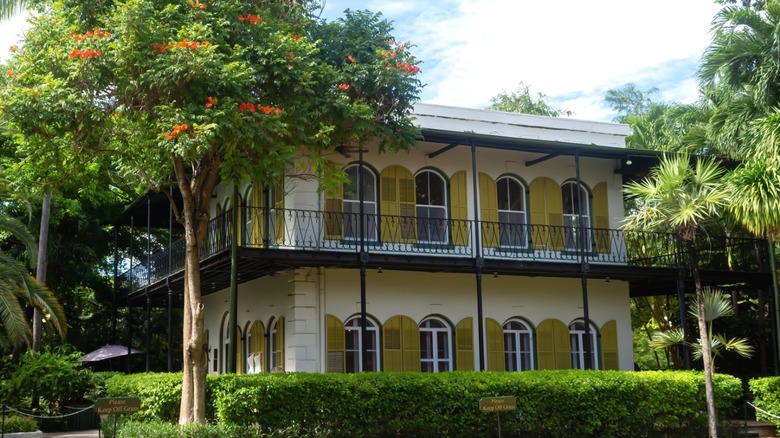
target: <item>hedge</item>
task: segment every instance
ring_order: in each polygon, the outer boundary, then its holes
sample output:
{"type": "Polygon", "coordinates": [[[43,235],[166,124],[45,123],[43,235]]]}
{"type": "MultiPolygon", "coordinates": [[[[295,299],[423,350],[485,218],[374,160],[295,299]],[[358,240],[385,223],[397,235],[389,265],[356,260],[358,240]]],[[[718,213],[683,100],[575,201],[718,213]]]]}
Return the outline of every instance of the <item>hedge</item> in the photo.
{"type": "MultiPolygon", "coordinates": [[[[515,373],[459,372],[433,374],[417,373],[311,374],[305,373],[207,376],[207,414],[210,420],[222,424],[260,427],[267,430],[297,428],[302,435],[315,431],[327,431],[336,436],[469,436],[494,434],[497,428],[496,414],[480,412],[479,401],[482,397],[515,396],[518,410],[499,414],[503,436],[546,437],[564,436],[597,437],[696,435],[702,431],[706,436],[706,413],[703,375],[699,372],[677,372],[659,371],[637,372],[562,370],[515,373]]],[[[181,374],[138,374],[107,379],[107,395],[114,397],[137,396],[142,399],[142,410],[133,419],[177,421],[181,389],[181,374]]],[[[728,418],[742,393],[741,383],[736,377],[715,375],[716,399],[721,418],[728,418]]]]}
{"type": "Polygon", "coordinates": [[[780,377],[765,377],[763,378],[757,378],[749,380],[749,388],[754,398],[752,403],[757,407],[756,412],[756,420],[768,421],[780,426],[780,419],[773,416],[780,416],[780,377]]]}

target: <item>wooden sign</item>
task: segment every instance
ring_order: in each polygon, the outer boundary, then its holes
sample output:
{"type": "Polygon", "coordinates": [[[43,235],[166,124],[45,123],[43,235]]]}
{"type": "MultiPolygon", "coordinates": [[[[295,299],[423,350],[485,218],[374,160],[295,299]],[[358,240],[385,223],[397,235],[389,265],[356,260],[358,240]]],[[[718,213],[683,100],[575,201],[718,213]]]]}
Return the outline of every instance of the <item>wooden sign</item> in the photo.
{"type": "Polygon", "coordinates": [[[489,397],[481,398],[479,403],[481,412],[496,412],[513,411],[517,409],[516,401],[516,397],[512,396],[505,396],[503,397],[489,397]]]}
{"type": "Polygon", "coordinates": [[[107,398],[97,399],[94,406],[95,412],[99,415],[107,415],[130,414],[138,412],[140,410],[141,402],[139,397],[123,397],[121,398],[107,398]]]}

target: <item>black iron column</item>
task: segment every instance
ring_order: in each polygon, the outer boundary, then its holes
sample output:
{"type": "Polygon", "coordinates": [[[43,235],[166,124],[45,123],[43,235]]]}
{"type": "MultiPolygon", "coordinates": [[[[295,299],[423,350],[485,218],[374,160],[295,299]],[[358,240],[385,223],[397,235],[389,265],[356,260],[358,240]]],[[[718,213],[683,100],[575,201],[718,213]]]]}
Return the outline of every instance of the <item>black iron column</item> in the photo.
{"type": "Polygon", "coordinates": [[[228,337],[227,368],[226,373],[237,373],[237,341],[236,337],[237,317],[237,271],[238,247],[239,197],[238,187],[234,182],[233,199],[233,205],[231,231],[231,259],[229,317],[228,337]]]}
{"type": "Polygon", "coordinates": [[[686,342],[682,343],[682,353],[684,361],[684,365],[685,369],[691,369],[691,356],[689,347],[687,342],[690,336],[687,326],[687,313],[685,291],[685,283],[686,265],[683,261],[683,252],[682,243],[677,234],[675,234],[676,254],[677,254],[676,261],[678,269],[677,286],[677,295],[681,330],[683,331],[683,338],[686,342]]]}
{"type": "Polygon", "coordinates": [[[768,253],[772,283],[772,314],[773,347],[774,352],[773,356],[776,375],[780,375],[780,367],[779,363],[780,349],[780,294],[778,291],[778,281],[775,256],[775,243],[772,237],[768,236],[767,241],[768,249],[768,253]]]}
{"type": "Polygon", "coordinates": [[[588,275],[590,268],[586,256],[586,245],[588,241],[585,234],[585,229],[583,226],[583,213],[582,190],[580,172],[580,161],[579,150],[575,149],[575,156],[576,187],[577,199],[577,242],[579,250],[581,271],[581,284],[583,304],[584,330],[583,348],[585,361],[584,369],[592,369],[593,359],[593,345],[591,345],[591,336],[588,299],[588,275]]]}
{"type": "Polygon", "coordinates": [[[129,253],[130,257],[129,276],[129,286],[128,293],[126,298],[127,310],[127,359],[126,363],[127,367],[127,373],[130,373],[131,369],[131,365],[132,335],[132,309],[130,299],[130,297],[133,292],[134,275],[133,268],[133,249],[134,227],[134,216],[131,216],[130,238],[129,253]]]}
{"type": "Polygon", "coordinates": [[[360,331],[361,343],[361,371],[369,371],[368,348],[367,316],[366,293],[366,268],[368,261],[368,254],[365,249],[365,229],[364,222],[365,218],[364,205],[364,170],[363,147],[359,144],[359,173],[358,184],[359,206],[359,222],[360,248],[359,255],[360,277],[361,308],[360,323],[361,327],[360,331]]]}
{"type": "Polygon", "coordinates": [[[167,321],[167,337],[168,349],[167,354],[168,372],[173,372],[173,292],[170,283],[170,277],[172,270],[172,254],[173,250],[172,245],[172,233],[173,211],[173,205],[169,205],[169,225],[168,248],[168,266],[166,278],[166,285],[168,294],[167,321]]]}
{"type": "Polygon", "coordinates": [[[151,282],[151,233],[150,228],[151,212],[150,198],[147,194],[147,246],[146,283],[145,291],[146,303],[145,324],[146,328],[145,339],[145,371],[150,372],[151,336],[151,298],[149,294],[149,286],[151,282]]]}
{"type": "Polygon", "coordinates": [[[478,371],[482,371],[486,369],[485,362],[485,352],[483,310],[482,281],[482,270],[484,266],[484,260],[482,256],[481,244],[480,219],[478,200],[477,168],[476,163],[476,148],[473,138],[471,144],[472,172],[473,197],[474,213],[474,244],[476,291],[477,293],[477,314],[478,344],[479,364],[478,371]]]}
{"type": "Polygon", "coordinates": [[[119,280],[118,275],[118,260],[119,256],[118,243],[118,226],[115,226],[114,231],[114,256],[113,269],[114,275],[113,288],[112,311],[111,336],[111,344],[117,344],[116,334],[118,313],[117,308],[117,304],[118,284],[119,280]]]}

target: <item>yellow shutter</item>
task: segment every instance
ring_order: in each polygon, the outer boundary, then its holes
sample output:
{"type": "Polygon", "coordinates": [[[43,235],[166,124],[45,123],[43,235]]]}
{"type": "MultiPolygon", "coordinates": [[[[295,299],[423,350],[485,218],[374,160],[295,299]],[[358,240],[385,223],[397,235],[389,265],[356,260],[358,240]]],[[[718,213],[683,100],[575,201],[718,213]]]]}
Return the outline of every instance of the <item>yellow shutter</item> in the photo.
{"type": "Polygon", "coordinates": [[[474,369],[473,325],[473,317],[467,317],[460,321],[455,327],[456,337],[456,369],[460,371],[473,371],[474,369]]]}
{"type": "Polygon", "coordinates": [[[469,239],[468,214],[466,171],[459,171],[454,174],[450,180],[451,224],[451,228],[452,244],[459,246],[463,246],[468,245],[469,239]]]}
{"type": "Polygon", "coordinates": [[[280,316],[276,324],[276,344],[274,347],[276,351],[276,355],[277,361],[276,366],[284,370],[285,365],[284,354],[285,347],[284,346],[284,330],[285,318],[280,316]]]}
{"type": "Polygon", "coordinates": [[[609,253],[611,249],[610,223],[609,218],[608,199],[607,186],[606,182],[601,182],[596,185],[593,190],[593,205],[594,227],[596,229],[594,235],[596,242],[596,248],[599,253],[609,253]]]}
{"type": "MultiPolygon", "coordinates": [[[[221,249],[222,247],[224,227],[224,219],[223,214],[222,207],[218,204],[216,207],[216,217],[214,223],[214,229],[210,231],[214,232],[214,247],[210,248],[203,249],[200,251],[210,254],[221,249]]],[[[213,240],[207,239],[207,242],[211,242],[213,240]]]]}
{"type": "Polygon", "coordinates": [[[408,317],[400,314],[389,319],[383,326],[383,336],[384,342],[383,346],[384,366],[384,371],[420,371],[420,348],[419,329],[415,321],[408,317]]]}
{"type": "Polygon", "coordinates": [[[420,339],[419,328],[416,322],[410,318],[402,315],[402,328],[404,371],[410,371],[421,372],[420,346],[420,339]]]}
{"type": "Polygon", "coordinates": [[[487,351],[487,367],[488,371],[506,371],[504,338],[503,329],[497,321],[491,318],[486,318],[485,322],[487,351]]]}
{"type": "MultiPolygon", "coordinates": [[[[252,325],[250,331],[250,351],[248,352],[256,364],[259,364],[261,368],[265,367],[264,357],[265,337],[264,328],[261,322],[256,320],[252,325]]],[[[260,372],[259,368],[256,372],[260,372]]]]}
{"type": "Polygon", "coordinates": [[[414,243],[416,239],[416,224],[414,219],[416,215],[416,201],[415,180],[411,172],[401,166],[393,165],[383,170],[380,176],[380,205],[382,217],[381,233],[383,241],[398,243],[414,243]]]}
{"type": "Polygon", "coordinates": [[[262,247],[264,243],[263,241],[265,230],[265,199],[263,185],[259,182],[255,182],[252,186],[251,193],[249,213],[251,217],[252,228],[250,234],[249,245],[255,247],[262,247]]]}
{"type": "Polygon", "coordinates": [[[344,325],[341,320],[333,315],[329,314],[326,317],[326,335],[327,363],[326,372],[336,372],[341,373],[345,372],[345,330],[344,325]]]}
{"type": "Polygon", "coordinates": [[[546,189],[545,178],[538,178],[531,182],[529,189],[531,236],[534,250],[548,250],[549,231],[547,227],[547,212],[545,191],[546,189]]]}
{"type": "Polygon", "coordinates": [[[541,322],[538,326],[536,332],[537,354],[537,369],[571,369],[571,355],[569,331],[566,325],[562,322],[556,319],[548,319],[541,322]]]}
{"type": "Polygon", "coordinates": [[[602,369],[607,370],[619,370],[618,346],[616,322],[615,320],[610,320],[602,326],[601,331],[602,369]]]}
{"type": "Polygon", "coordinates": [[[244,370],[244,358],[243,349],[242,334],[242,330],[237,326],[235,330],[235,335],[234,340],[236,343],[236,374],[243,374],[244,370]]]}
{"type": "Polygon", "coordinates": [[[482,241],[483,247],[490,248],[498,247],[498,218],[497,195],[497,189],[495,180],[487,174],[480,172],[479,177],[480,209],[480,221],[482,233],[482,241]]]}
{"type": "Polygon", "coordinates": [[[324,222],[325,226],[325,239],[343,239],[343,225],[344,221],[343,208],[343,185],[339,185],[332,193],[330,192],[326,193],[324,202],[325,214],[324,222]]]}
{"type": "Polygon", "coordinates": [[[276,210],[275,224],[276,242],[278,244],[283,244],[285,240],[285,184],[284,177],[280,177],[277,181],[274,188],[275,192],[274,195],[274,207],[276,210]]]}
{"type": "Polygon", "coordinates": [[[547,211],[547,223],[550,227],[550,249],[558,251],[562,250],[564,246],[565,235],[564,231],[562,195],[562,189],[555,181],[549,178],[545,178],[545,192],[547,211]]]}
{"type": "Polygon", "coordinates": [[[383,367],[384,371],[403,371],[403,354],[401,344],[401,316],[394,316],[387,320],[383,326],[383,349],[382,353],[383,359],[383,367]]]}

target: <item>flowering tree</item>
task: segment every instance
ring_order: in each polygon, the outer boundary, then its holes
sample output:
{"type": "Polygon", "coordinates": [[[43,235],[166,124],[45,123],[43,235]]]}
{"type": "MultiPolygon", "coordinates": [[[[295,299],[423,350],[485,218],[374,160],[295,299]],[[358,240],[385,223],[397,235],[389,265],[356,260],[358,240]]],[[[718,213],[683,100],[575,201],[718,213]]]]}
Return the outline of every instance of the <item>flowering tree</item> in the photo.
{"type": "Polygon", "coordinates": [[[212,191],[219,180],[261,179],[269,182],[302,160],[326,183],[338,180],[341,170],[329,163],[323,153],[345,144],[359,145],[376,138],[382,148],[397,149],[411,146],[418,134],[410,116],[411,106],[419,95],[418,65],[405,44],[394,43],[389,24],[372,13],[347,11],[344,18],[331,24],[313,18],[309,2],[216,0],[207,2],[193,1],[128,0],[112,4],[74,1],[50,3],[44,0],[26,39],[7,63],[1,110],[27,152],[57,157],[58,162],[78,167],[107,152],[120,172],[143,188],[164,192],[174,183],[182,193],[183,207],[175,208],[176,219],[184,225],[186,244],[183,336],[184,370],[180,423],[205,421],[205,386],[206,364],[199,264],[200,246],[206,235],[212,191]]]}

